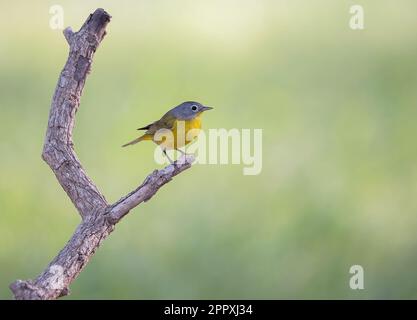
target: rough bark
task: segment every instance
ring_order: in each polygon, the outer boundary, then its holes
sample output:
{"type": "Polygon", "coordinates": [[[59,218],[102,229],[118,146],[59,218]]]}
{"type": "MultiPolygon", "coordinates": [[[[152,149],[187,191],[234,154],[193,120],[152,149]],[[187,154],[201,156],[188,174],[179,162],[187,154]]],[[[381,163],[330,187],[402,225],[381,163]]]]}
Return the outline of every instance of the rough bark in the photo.
{"type": "Polygon", "coordinates": [[[194,160],[192,156],[184,156],[174,163],[161,170],[154,170],[139,187],[110,206],[84,170],[73,149],[72,134],[75,119],[75,115],[80,103],[80,99],[87,75],[90,71],[93,56],[106,33],[105,29],[111,18],[109,14],[102,9],[98,9],[90,15],[79,31],[74,33],[70,28],[64,29],[64,35],[69,45],[69,56],[59,78],[52,101],[42,157],[47,162],[65,191],[82,217],[82,221],[66,245],[39,276],[34,280],[17,280],[9,286],[16,299],[54,299],[69,294],[69,285],[78,275],[102,242],[114,229],[115,224],[119,222],[129,211],[141,203],[150,199],[158,190],[162,186],[178,174],[189,168],[194,160]]]}

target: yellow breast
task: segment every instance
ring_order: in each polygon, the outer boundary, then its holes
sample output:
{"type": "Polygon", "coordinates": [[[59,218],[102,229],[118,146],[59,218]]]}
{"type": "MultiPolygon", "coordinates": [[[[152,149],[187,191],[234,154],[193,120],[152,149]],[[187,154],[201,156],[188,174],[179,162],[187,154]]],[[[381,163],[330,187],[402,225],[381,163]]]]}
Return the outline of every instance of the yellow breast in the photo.
{"type": "Polygon", "coordinates": [[[198,135],[200,131],[201,127],[201,118],[199,114],[198,116],[193,119],[184,121],[182,125],[180,121],[176,121],[173,130],[173,134],[175,138],[174,149],[183,147],[183,146],[188,144],[194,140],[198,135]],[[184,138],[182,131],[186,133],[184,138]],[[185,127],[183,131],[181,126],[185,127]]]}
{"type": "Polygon", "coordinates": [[[198,115],[198,116],[191,120],[189,120],[185,121],[185,131],[188,132],[189,130],[196,129],[198,130],[201,129],[201,115],[198,115]]]}
{"type": "Polygon", "coordinates": [[[163,139],[163,141],[154,141],[161,145],[165,149],[175,149],[180,148],[188,144],[194,140],[198,135],[202,126],[201,116],[199,115],[193,119],[189,120],[179,120],[175,121],[172,132],[173,139],[163,139]]]}
{"type": "Polygon", "coordinates": [[[167,150],[180,148],[190,143],[197,137],[200,132],[201,126],[201,114],[190,120],[175,120],[172,130],[166,129],[169,132],[162,132],[161,135],[147,134],[142,136],[139,141],[148,140],[153,140],[154,142],[162,147],[162,149],[167,149],[167,150]]]}

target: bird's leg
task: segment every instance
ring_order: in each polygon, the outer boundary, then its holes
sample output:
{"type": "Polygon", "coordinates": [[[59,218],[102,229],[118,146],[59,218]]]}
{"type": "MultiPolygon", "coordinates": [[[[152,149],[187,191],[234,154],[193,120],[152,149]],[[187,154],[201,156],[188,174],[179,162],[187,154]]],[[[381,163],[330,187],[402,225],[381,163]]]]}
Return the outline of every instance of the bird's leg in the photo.
{"type": "Polygon", "coordinates": [[[179,149],[175,149],[175,150],[180,152],[182,154],[182,158],[181,156],[178,160],[177,159],[178,163],[185,163],[183,162],[187,161],[187,156],[190,155],[186,153],[186,152],[179,149]]]}
{"type": "Polygon", "coordinates": [[[167,158],[171,164],[175,164],[174,163],[168,155],[165,148],[164,150],[163,148],[163,152],[164,154],[167,158]]]}

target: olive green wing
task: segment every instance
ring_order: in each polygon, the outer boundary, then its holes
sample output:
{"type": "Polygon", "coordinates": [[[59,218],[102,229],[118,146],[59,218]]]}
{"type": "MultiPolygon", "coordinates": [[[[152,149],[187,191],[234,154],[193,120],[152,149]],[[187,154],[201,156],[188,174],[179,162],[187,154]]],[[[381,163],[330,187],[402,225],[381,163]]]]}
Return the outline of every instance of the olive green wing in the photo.
{"type": "Polygon", "coordinates": [[[139,130],[147,130],[145,134],[155,134],[158,130],[163,129],[173,129],[176,119],[172,114],[166,113],[160,120],[156,121],[149,125],[145,127],[138,129],[139,130]]]}

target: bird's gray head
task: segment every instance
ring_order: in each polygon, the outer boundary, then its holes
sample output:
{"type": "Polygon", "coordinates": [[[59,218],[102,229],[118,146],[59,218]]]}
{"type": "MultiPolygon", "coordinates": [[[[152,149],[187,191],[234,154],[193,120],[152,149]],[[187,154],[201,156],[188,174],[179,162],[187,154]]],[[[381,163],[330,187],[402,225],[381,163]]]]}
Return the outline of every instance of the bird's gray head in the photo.
{"type": "Polygon", "coordinates": [[[175,117],[175,118],[183,120],[190,120],[196,117],[197,116],[202,112],[213,109],[212,107],[208,107],[194,101],[188,101],[182,103],[176,107],[172,109],[172,110],[168,112],[175,117]]]}

